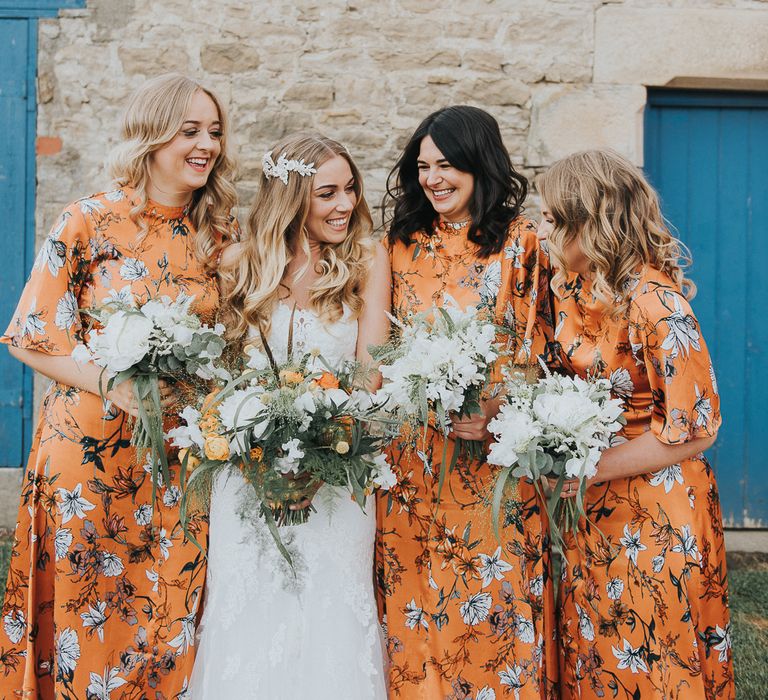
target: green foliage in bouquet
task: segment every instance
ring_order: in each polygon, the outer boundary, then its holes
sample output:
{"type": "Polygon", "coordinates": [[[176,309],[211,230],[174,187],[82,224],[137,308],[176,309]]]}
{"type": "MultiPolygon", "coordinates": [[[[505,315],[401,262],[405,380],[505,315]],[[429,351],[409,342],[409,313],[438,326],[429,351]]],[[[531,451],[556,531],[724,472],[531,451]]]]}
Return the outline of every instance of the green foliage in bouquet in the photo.
{"type": "Polygon", "coordinates": [[[373,488],[393,485],[394,477],[382,451],[388,439],[388,430],[371,431],[372,423],[388,424],[380,405],[373,402],[371,394],[361,387],[364,374],[357,363],[347,363],[334,370],[319,356],[309,353],[283,364],[278,365],[265,341],[263,352],[252,348],[247,367],[224,386],[204,398],[197,407],[186,407],[180,415],[187,425],[170,432],[176,444],[186,450],[182,455],[182,479],[186,486],[182,508],[186,515],[191,498],[208,505],[213,478],[223,469],[235,466],[254,489],[259,503],[258,516],[264,519],[281,552],[290,562],[290,557],[282,542],[278,527],[305,523],[314,509],[304,504],[322,484],[346,488],[362,509],[373,488]],[[319,363],[327,369],[314,369],[319,363]]]}

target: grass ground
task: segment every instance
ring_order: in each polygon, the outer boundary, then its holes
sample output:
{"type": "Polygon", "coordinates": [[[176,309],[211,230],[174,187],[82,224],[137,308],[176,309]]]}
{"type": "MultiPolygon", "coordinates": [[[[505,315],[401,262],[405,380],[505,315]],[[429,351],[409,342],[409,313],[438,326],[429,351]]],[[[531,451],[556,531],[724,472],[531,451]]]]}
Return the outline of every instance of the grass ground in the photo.
{"type": "MultiPolygon", "coordinates": [[[[765,700],[768,695],[768,553],[741,553],[735,552],[728,555],[733,631],[733,640],[737,693],[738,700],[765,700]]],[[[0,530],[0,598],[4,592],[6,572],[8,566],[12,536],[10,532],[0,530]]]]}
{"type": "Polygon", "coordinates": [[[733,647],[738,700],[764,700],[768,695],[768,553],[730,553],[728,557],[733,635],[733,647]]]}

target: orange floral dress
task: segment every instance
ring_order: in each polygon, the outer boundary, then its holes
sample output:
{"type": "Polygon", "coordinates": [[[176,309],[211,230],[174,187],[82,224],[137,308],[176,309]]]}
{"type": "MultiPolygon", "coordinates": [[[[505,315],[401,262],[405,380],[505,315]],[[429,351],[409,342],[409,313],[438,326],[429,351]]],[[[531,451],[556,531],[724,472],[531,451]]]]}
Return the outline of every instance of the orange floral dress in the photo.
{"type": "MultiPolygon", "coordinates": [[[[577,538],[568,538],[559,603],[559,626],[562,649],[561,685],[564,698],[619,698],[623,700],[713,700],[734,698],[724,541],[718,493],[713,471],[702,454],[686,461],[648,474],[596,484],[588,488],[586,507],[592,526],[580,529],[577,538]]],[[[627,423],[617,442],[635,438],[650,430],[663,443],[672,445],[715,434],[721,422],[713,367],[692,308],[667,275],[649,267],[642,272],[632,292],[629,310],[620,321],[609,321],[590,291],[589,282],[572,276],[554,300],[556,339],[563,368],[583,377],[589,374],[610,378],[614,395],[625,401],[627,423]]]]}
{"type": "MultiPolygon", "coordinates": [[[[410,699],[491,700],[510,694],[522,699],[555,697],[554,682],[557,672],[553,591],[548,550],[550,540],[533,486],[520,483],[518,493],[511,494],[503,509],[500,543],[493,533],[490,514],[490,494],[496,469],[485,463],[460,459],[443,486],[439,506],[435,506],[443,446],[442,433],[431,428],[425,444],[420,431],[395,443],[390,455],[400,482],[394,489],[378,496],[377,583],[387,631],[390,663],[390,697],[410,699]]],[[[532,223],[518,218],[512,224],[502,251],[486,259],[478,257],[476,245],[467,240],[467,227],[456,230],[441,223],[432,234],[418,233],[410,247],[398,242],[391,250],[394,313],[399,317],[445,303],[450,296],[462,307],[473,305],[485,310],[510,331],[518,362],[532,362],[544,348],[543,332],[552,320],[539,313],[548,290],[548,273],[532,223]]]]}
{"type": "MultiPolygon", "coordinates": [[[[53,382],[45,397],[25,475],[3,609],[3,630],[0,634],[0,697],[157,700],[183,697],[192,668],[196,617],[205,576],[205,560],[199,549],[185,540],[179,522],[180,491],[177,474],[158,491],[153,514],[152,487],[147,465],[136,461],[127,414],[104,404],[98,395],[53,382]]],[[[51,355],[68,356],[84,334],[80,309],[102,303],[109,296],[129,288],[136,297],[195,295],[194,312],[211,317],[219,301],[215,279],[203,271],[191,248],[192,225],[183,209],[150,204],[144,218],[149,230],[142,237],[128,213],[135,204],[132,190],[119,189],[76,201],[64,210],[41,248],[15,314],[1,342],[51,355]]],[[[202,537],[206,535],[206,524],[197,516],[192,525],[202,537]]]]}

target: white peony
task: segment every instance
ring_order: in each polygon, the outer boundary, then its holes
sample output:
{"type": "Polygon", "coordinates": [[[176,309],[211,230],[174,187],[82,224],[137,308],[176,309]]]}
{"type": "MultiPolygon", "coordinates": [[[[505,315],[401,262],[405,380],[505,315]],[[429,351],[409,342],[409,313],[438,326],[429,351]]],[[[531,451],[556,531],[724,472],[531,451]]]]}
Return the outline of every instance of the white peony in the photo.
{"type": "Polygon", "coordinates": [[[508,405],[504,405],[497,416],[488,423],[488,430],[496,437],[496,441],[491,445],[487,459],[488,463],[506,467],[514,465],[518,460],[541,435],[541,426],[527,413],[518,410],[508,405]]]}
{"type": "MultiPolygon", "coordinates": [[[[251,426],[254,421],[268,412],[268,407],[263,404],[260,397],[263,392],[256,389],[236,390],[220,403],[218,409],[222,425],[227,430],[241,431],[251,426]]],[[[255,439],[261,438],[268,427],[269,421],[265,419],[253,427],[255,439]]]]}
{"type": "Polygon", "coordinates": [[[96,358],[97,364],[106,367],[111,373],[116,373],[126,370],[138,363],[146,356],[150,349],[150,340],[153,330],[153,324],[151,320],[141,314],[118,311],[110,316],[104,328],[91,339],[90,346],[96,358]]]}
{"type": "Polygon", "coordinates": [[[536,418],[544,424],[562,432],[572,435],[576,435],[584,425],[593,421],[598,415],[598,406],[589,398],[579,393],[568,392],[561,394],[541,394],[535,398],[533,405],[533,411],[536,418]]]}

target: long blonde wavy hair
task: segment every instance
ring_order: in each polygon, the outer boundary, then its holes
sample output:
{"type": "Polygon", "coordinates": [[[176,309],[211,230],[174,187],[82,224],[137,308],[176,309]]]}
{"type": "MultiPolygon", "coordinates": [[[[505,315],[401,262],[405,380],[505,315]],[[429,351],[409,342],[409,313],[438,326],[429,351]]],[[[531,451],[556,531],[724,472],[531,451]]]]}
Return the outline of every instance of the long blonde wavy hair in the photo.
{"type": "Polygon", "coordinates": [[[689,300],[695,293],[695,285],[684,276],[684,269],[690,262],[690,256],[684,245],[670,233],[661,212],[658,195],[648,182],[640,169],[618,153],[606,148],[575,153],[556,162],[536,180],[537,187],[554,220],[554,227],[548,238],[549,248],[555,270],[552,281],[552,290],[559,295],[569,273],[563,251],[576,243],[587,260],[593,293],[611,312],[611,317],[618,317],[627,310],[633,281],[637,278],[643,266],[647,265],[665,272],[689,300]]]}
{"type": "Polygon", "coordinates": [[[227,152],[227,117],[220,100],[213,92],[186,76],[171,73],[155,77],[142,84],[131,96],[123,118],[121,133],[123,141],[112,151],[108,164],[109,171],[118,186],[128,186],[134,189],[138,202],[129,215],[142,233],[146,233],[147,224],[142,217],[148,203],[147,186],[150,180],[150,156],[173,139],[182,127],[195,92],[201,91],[210,97],[216,106],[221,124],[220,153],[213,166],[205,186],[194,192],[188,215],[195,229],[192,244],[196,256],[208,273],[215,270],[220,248],[220,237],[230,229],[231,211],[236,201],[236,191],[231,181],[234,165],[227,152]]]}
{"type": "MultiPolygon", "coordinates": [[[[233,264],[220,270],[221,286],[223,291],[222,320],[227,327],[230,338],[241,341],[248,335],[250,326],[259,327],[268,337],[272,313],[281,296],[281,289],[288,265],[300,249],[310,261],[310,243],[306,229],[315,177],[289,172],[287,185],[278,177],[267,178],[262,172],[259,188],[250,210],[242,252],[233,264]]],[[[322,135],[294,134],[276,145],[269,151],[275,163],[283,153],[290,160],[302,160],[318,169],[327,161],[338,156],[347,160],[353,175],[356,204],[350,215],[347,237],[339,244],[321,244],[318,265],[320,275],[309,291],[310,307],[324,320],[332,322],[342,317],[346,304],[355,317],[361,312],[364,281],[373,261],[372,219],[365,199],[361,175],[348,151],[339,143],[322,135]]],[[[306,273],[310,265],[309,261],[297,277],[306,273]]]]}

